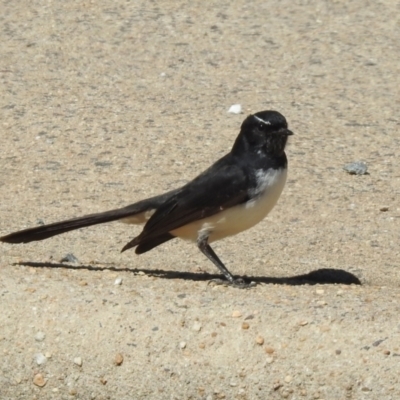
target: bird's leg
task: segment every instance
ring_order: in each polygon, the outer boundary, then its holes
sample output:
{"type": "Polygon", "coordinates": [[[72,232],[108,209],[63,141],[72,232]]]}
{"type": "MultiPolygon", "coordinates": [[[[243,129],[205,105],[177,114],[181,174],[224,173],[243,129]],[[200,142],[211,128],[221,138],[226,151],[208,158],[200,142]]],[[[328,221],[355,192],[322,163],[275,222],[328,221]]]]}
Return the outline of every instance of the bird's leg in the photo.
{"type": "MultiPolygon", "coordinates": [[[[231,285],[236,287],[245,288],[250,287],[255,285],[254,283],[246,284],[241,278],[235,279],[222,262],[208,243],[208,235],[200,235],[197,241],[197,244],[199,249],[222,273],[226,278],[231,285]]],[[[219,280],[213,280],[217,283],[221,284],[226,283],[219,280]]]]}

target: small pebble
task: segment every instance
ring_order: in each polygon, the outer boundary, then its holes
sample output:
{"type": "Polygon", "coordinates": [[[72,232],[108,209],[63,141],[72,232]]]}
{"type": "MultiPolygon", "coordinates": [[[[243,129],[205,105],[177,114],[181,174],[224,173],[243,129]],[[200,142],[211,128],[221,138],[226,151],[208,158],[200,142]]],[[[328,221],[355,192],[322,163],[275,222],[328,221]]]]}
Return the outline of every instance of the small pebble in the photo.
{"type": "Polygon", "coordinates": [[[299,324],[300,326],[304,326],[308,324],[308,321],[304,320],[302,321],[300,321],[299,324]]]}
{"type": "Polygon", "coordinates": [[[260,345],[263,345],[264,343],[264,338],[261,336],[257,336],[256,339],[256,343],[260,345]]]}
{"type": "Polygon", "coordinates": [[[232,317],[234,318],[238,318],[242,316],[242,313],[240,311],[236,310],[234,312],[233,310],[232,317]]]}
{"type": "Polygon", "coordinates": [[[34,358],[35,360],[38,365],[42,365],[46,363],[47,359],[42,353],[39,353],[34,356],[34,358]]]}
{"type": "Polygon", "coordinates": [[[275,350],[273,350],[275,349],[269,346],[266,346],[265,348],[265,352],[268,354],[273,354],[275,350]]]}
{"type": "Polygon", "coordinates": [[[120,366],[123,362],[124,359],[122,354],[121,353],[117,353],[114,359],[114,363],[116,366],[120,366]]]}
{"type": "Polygon", "coordinates": [[[115,285],[121,285],[122,283],[122,278],[119,277],[115,279],[114,284],[115,285]]]}
{"type": "Polygon", "coordinates": [[[384,350],[383,353],[385,355],[390,355],[390,351],[388,350],[384,350]]]}
{"type": "Polygon", "coordinates": [[[199,321],[195,321],[195,322],[192,327],[192,330],[196,332],[199,332],[201,330],[202,326],[202,325],[199,321]]]}
{"type": "Polygon", "coordinates": [[[183,341],[179,343],[179,348],[181,349],[185,349],[186,347],[186,342],[183,341]]]}
{"type": "Polygon", "coordinates": [[[290,383],[292,380],[293,379],[292,376],[288,375],[289,376],[286,376],[284,380],[286,383],[290,383]]]}
{"type": "Polygon", "coordinates": [[[205,347],[205,343],[201,342],[199,345],[200,350],[201,349],[204,349],[205,347]]]}
{"type": "Polygon", "coordinates": [[[316,294],[321,295],[325,293],[326,292],[322,289],[317,289],[316,292],[316,294]]]}
{"type": "Polygon", "coordinates": [[[384,339],[376,340],[376,341],[372,343],[372,346],[376,347],[378,346],[388,338],[386,338],[384,339]]]}
{"type": "Polygon", "coordinates": [[[75,357],[73,361],[74,363],[75,364],[79,366],[82,366],[82,358],[80,357],[75,357]]]}
{"type": "Polygon", "coordinates": [[[267,357],[265,361],[266,361],[267,364],[271,364],[274,360],[274,358],[272,357],[267,357]]]}
{"type": "Polygon", "coordinates": [[[275,391],[279,389],[283,386],[279,381],[275,381],[277,382],[274,382],[273,386],[273,390],[275,391]]]}
{"type": "Polygon", "coordinates": [[[101,376],[100,381],[103,385],[106,385],[107,383],[107,378],[106,377],[102,377],[101,376]]]}
{"type": "Polygon", "coordinates": [[[250,326],[249,325],[247,322],[243,322],[242,325],[242,329],[246,330],[249,329],[250,326]]]}
{"type": "Polygon", "coordinates": [[[39,373],[34,376],[33,381],[34,384],[39,387],[44,387],[46,385],[46,381],[41,373],[39,373]]]}
{"type": "Polygon", "coordinates": [[[39,331],[40,332],[37,332],[35,336],[35,340],[39,342],[43,341],[45,338],[45,334],[43,332],[39,331]]]}
{"type": "Polygon", "coordinates": [[[228,111],[228,113],[236,114],[240,114],[242,112],[242,108],[240,104],[235,104],[231,106],[230,107],[228,111]]]}
{"type": "Polygon", "coordinates": [[[335,350],[335,354],[338,355],[342,354],[341,353],[341,351],[342,350],[339,349],[335,350]]]}
{"type": "Polygon", "coordinates": [[[352,175],[363,175],[367,174],[367,172],[368,168],[366,163],[362,161],[356,161],[358,162],[353,162],[346,165],[343,168],[345,171],[352,175]]]}
{"type": "Polygon", "coordinates": [[[67,253],[60,261],[61,263],[65,262],[74,263],[79,263],[79,260],[71,253],[67,253]]]}
{"type": "Polygon", "coordinates": [[[385,212],[389,211],[389,207],[385,206],[381,207],[380,206],[380,210],[381,212],[385,212]]]}

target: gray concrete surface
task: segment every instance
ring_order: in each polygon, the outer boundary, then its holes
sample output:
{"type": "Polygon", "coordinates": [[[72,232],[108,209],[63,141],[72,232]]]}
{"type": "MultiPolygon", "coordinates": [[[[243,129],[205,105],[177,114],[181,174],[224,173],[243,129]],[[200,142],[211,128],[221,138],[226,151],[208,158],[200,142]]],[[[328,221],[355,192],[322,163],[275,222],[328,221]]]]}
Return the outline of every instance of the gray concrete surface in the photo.
{"type": "Polygon", "coordinates": [[[399,248],[400,136],[399,132],[400,12],[398,1],[211,1],[207,2],[145,1],[0,1],[0,136],[0,235],[37,224],[121,206],[175,187],[192,178],[230,149],[245,114],[271,108],[284,113],[294,134],[288,147],[289,179],[281,199],[267,219],[251,230],[216,244],[214,248],[232,272],[260,281],[256,289],[244,290],[208,285],[209,275],[217,271],[193,245],[176,240],[139,257],[132,252],[118,252],[139,230],[117,223],[77,231],[42,242],[25,245],[0,245],[0,399],[400,399],[400,288],[399,248]],[[342,166],[354,161],[367,162],[369,175],[347,175],[342,166]],[[226,111],[235,102],[243,105],[244,115],[231,115],[226,111]],[[68,265],[59,262],[68,253],[74,254],[81,263],[68,265]],[[359,279],[362,285],[348,285],[354,279],[359,279]],[[113,285],[116,278],[122,278],[122,285],[113,285]]]}

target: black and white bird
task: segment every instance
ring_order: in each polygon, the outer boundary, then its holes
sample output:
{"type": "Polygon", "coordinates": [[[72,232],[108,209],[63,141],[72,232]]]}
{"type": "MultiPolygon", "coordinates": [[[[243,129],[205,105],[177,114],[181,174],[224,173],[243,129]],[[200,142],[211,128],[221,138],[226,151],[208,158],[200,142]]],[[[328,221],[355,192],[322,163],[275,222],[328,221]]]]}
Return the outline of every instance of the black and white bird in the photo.
{"type": "Polygon", "coordinates": [[[140,201],[126,207],[80,217],[18,231],[1,237],[0,241],[8,243],[24,243],[46,239],[76,229],[117,220],[132,224],[144,224],[142,232],[123,247],[122,252],[134,247],[137,254],[142,254],[161,244],[177,237],[195,242],[200,250],[223,274],[230,284],[240,287],[248,286],[242,279],[235,279],[212,249],[210,243],[249,229],[265,218],[274,206],[281,194],[287,178],[287,158],[284,150],[289,135],[293,134],[288,128],[287,122],[283,115],[275,111],[261,111],[247,117],[243,122],[238,136],[231,151],[190,182],[179,188],[160,195],[140,201]]]}

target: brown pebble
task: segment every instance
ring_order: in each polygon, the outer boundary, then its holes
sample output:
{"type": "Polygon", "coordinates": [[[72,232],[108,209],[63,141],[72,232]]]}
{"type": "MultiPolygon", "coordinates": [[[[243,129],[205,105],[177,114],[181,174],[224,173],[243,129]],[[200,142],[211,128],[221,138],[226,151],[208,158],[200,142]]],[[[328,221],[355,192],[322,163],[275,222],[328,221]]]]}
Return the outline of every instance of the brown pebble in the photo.
{"type": "Polygon", "coordinates": [[[39,387],[43,387],[45,386],[47,382],[41,373],[39,373],[34,376],[33,381],[34,384],[39,387]]]}
{"type": "Polygon", "coordinates": [[[205,347],[205,343],[200,343],[199,346],[199,348],[204,349],[205,347]]]}
{"type": "Polygon", "coordinates": [[[124,359],[122,354],[121,353],[117,353],[114,359],[114,364],[117,366],[119,366],[123,363],[124,359]]]}
{"type": "Polygon", "coordinates": [[[216,337],[217,336],[217,332],[212,332],[211,335],[211,337],[216,337]]]}
{"type": "Polygon", "coordinates": [[[256,343],[260,345],[263,345],[264,343],[264,338],[261,336],[257,336],[256,339],[256,343]]]}
{"type": "Polygon", "coordinates": [[[388,350],[384,350],[383,353],[385,355],[390,355],[391,352],[388,350]]]}
{"type": "Polygon", "coordinates": [[[79,285],[82,286],[86,286],[89,284],[85,281],[83,280],[79,282],[79,285]]]}
{"type": "Polygon", "coordinates": [[[266,346],[265,348],[265,352],[268,354],[273,354],[275,350],[273,350],[275,349],[269,346],[266,346]]]}
{"type": "Polygon", "coordinates": [[[242,329],[246,330],[249,329],[250,326],[249,325],[247,322],[243,322],[242,325],[242,329]]]}
{"type": "Polygon", "coordinates": [[[107,378],[106,377],[102,377],[101,376],[100,381],[103,385],[106,385],[107,383],[107,378]]]}
{"type": "Polygon", "coordinates": [[[385,212],[389,211],[389,207],[385,206],[381,207],[380,206],[380,210],[381,212],[385,212]]]}

